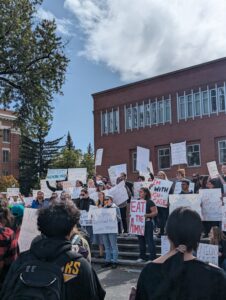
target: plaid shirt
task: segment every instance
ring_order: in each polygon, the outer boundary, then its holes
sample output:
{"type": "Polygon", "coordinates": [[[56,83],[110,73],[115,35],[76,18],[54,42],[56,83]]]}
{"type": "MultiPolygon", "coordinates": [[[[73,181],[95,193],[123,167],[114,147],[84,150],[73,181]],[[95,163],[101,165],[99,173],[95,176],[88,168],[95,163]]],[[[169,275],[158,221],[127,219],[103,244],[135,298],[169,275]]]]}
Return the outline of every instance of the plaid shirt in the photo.
{"type": "Polygon", "coordinates": [[[17,259],[18,253],[18,243],[14,233],[12,229],[5,227],[0,223],[0,283],[3,280],[12,262],[17,259]]]}

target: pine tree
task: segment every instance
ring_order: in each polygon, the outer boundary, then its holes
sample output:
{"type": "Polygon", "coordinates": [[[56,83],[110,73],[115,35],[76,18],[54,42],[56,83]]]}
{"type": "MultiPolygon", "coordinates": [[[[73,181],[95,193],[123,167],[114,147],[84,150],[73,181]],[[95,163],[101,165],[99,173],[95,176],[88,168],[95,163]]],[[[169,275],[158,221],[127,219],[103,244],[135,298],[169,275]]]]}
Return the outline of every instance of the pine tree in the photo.
{"type": "Polygon", "coordinates": [[[66,143],[65,148],[69,150],[75,150],[75,149],[72,138],[71,137],[70,132],[68,131],[66,143]]]}

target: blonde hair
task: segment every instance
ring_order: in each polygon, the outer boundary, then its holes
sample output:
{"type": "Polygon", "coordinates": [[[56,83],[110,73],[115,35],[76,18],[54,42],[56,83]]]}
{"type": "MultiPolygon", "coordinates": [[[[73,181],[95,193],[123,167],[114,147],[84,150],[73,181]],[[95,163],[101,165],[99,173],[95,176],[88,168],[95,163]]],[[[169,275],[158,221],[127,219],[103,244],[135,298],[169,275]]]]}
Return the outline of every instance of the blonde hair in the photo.
{"type": "Polygon", "coordinates": [[[185,177],[185,169],[178,169],[177,172],[178,173],[183,177],[185,177]]]}
{"type": "Polygon", "coordinates": [[[215,245],[219,245],[219,243],[221,240],[225,240],[226,238],[222,231],[221,230],[218,226],[214,226],[211,228],[213,235],[210,239],[210,244],[215,245]]]}

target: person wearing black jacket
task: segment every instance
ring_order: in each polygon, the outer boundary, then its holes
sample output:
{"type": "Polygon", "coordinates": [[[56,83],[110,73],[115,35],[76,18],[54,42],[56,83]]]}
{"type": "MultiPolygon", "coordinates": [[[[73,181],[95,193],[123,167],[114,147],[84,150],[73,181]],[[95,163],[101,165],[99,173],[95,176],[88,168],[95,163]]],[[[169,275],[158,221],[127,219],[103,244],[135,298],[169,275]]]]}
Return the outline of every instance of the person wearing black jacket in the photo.
{"type": "Polygon", "coordinates": [[[50,181],[46,181],[46,184],[49,190],[51,190],[53,192],[59,191],[63,191],[63,186],[62,181],[56,181],[56,187],[51,186],[49,182],[50,181]]]}
{"type": "MultiPolygon", "coordinates": [[[[42,235],[34,240],[29,251],[23,252],[11,267],[4,283],[2,291],[0,295],[0,299],[9,299],[9,295],[12,294],[15,284],[14,275],[21,266],[27,262],[35,258],[41,261],[50,261],[60,266],[63,273],[65,294],[63,299],[68,300],[103,300],[106,294],[102,287],[96,274],[89,262],[79,254],[73,253],[70,238],[73,233],[74,227],[78,224],[80,215],[79,211],[73,204],[68,201],[54,204],[49,207],[40,209],[37,224],[42,235]]],[[[36,269],[31,269],[32,275],[33,277],[36,269]]],[[[47,276],[51,274],[46,274],[47,276]]]]}

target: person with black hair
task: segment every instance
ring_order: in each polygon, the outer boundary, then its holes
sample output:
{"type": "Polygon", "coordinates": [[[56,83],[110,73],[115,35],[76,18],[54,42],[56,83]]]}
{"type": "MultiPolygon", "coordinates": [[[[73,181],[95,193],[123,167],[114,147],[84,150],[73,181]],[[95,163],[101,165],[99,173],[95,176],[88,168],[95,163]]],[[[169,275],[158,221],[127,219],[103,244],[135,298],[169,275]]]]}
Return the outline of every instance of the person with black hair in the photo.
{"type": "MultiPolygon", "coordinates": [[[[101,286],[97,276],[95,272],[85,258],[71,250],[72,250],[71,236],[74,235],[74,230],[79,222],[80,216],[80,212],[71,201],[65,201],[40,209],[38,212],[37,226],[41,234],[40,238],[36,238],[32,243],[30,250],[22,253],[11,267],[4,283],[2,292],[0,295],[0,299],[33,299],[33,297],[18,297],[23,291],[27,295],[31,290],[36,295],[40,290],[44,288],[50,291],[49,286],[54,285],[54,282],[60,277],[55,277],[56,267],[58,266],[61,271],[61,276],[63,281],[63,285],[60,290],[60,297],[52,298],[45,298],[45,299],[86,300],[101,300],[105,298],[105,292],[101,286]],[[21,279],[22,284],[18,285],[21,279]],[[26,289],[22,290],[25,284],[26,289]],[[51,279],[53,274],[54,281],[51,279]],[[44,282],[49,281],[48,285],[44,282]],[[51,273],[47,271],[51,269],[51,273]],[[18,274],[17,278],[14,274],[18,274]],[[25,265],[25,270],[22,269],[25,265]]],[[[44,299],[40,298],[34,297],[34,299],[44,299]]]]}
{"type": "Polygon", "coordinates": [[[200,261],[193,256],[193,251],[197,250],[200,241],[202,230],[202,224],[201,219],[198,213],[186,207],[179,207],[172,212],[167,221],[166,230],[171,247],[169,252],[165,255],[148,264],[142,271],[138,280],[136,295],[133,299],[138,300],[186,300],[190,299],[195,300],[226,300],[226,277],[223,271],[218,267],[200,261]]]}
{"type": "Polygon", "coordinates": [[[138,260],[136,261],[140,262],[145,261],[147,260],[146,253],[146,244],[148,245],[149,255],[149,259],[153,261],[156,257],[156,252],[154,240],[153,235],[153,219],[156,215],[157,217],[158,212],[157,208],[155,204],[151,199],[151,197],[150,192],[148,188],[141,188],[139,192],[140,198],[140,200],[145,200],[146,202],[145,226],[145,232],[144,236],[138,236],[138,239],[140,251],[140,256],[138,260]]]}

